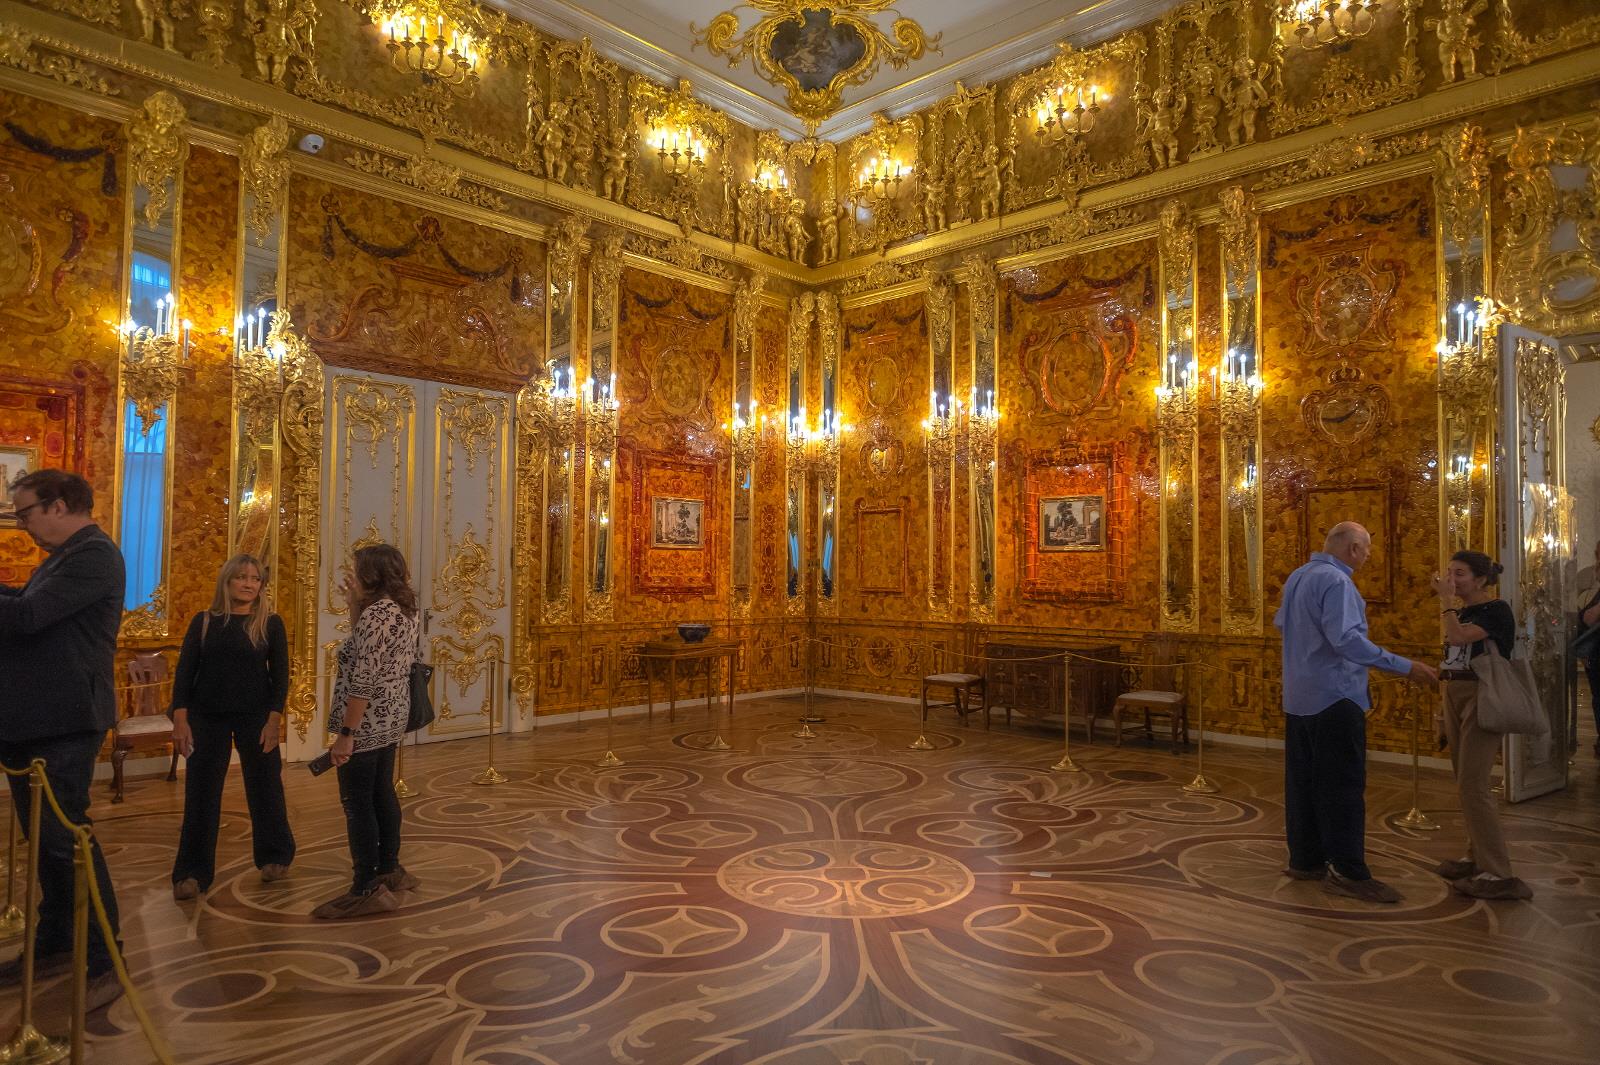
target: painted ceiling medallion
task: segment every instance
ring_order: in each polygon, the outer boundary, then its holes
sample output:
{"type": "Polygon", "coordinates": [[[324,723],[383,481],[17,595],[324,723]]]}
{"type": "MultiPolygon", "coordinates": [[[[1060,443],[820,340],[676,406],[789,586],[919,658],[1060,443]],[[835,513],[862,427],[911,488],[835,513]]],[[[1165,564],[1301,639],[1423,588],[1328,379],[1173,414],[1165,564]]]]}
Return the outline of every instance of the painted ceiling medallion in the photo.
{"type": "Polygon", "coordinates": [[[788,106],[814,136],[817,126],[841,107],[843,89],[870,81],[883,61],[898,70],[930,51],[939,52],[940,35],[927,36],[920,24],[893,11],[894,0],[747,0],[738,6],[753,9],[762,16],[754,26],[742,31],[734,10],[718,14],[703,28],[690,25],[697,46],[703,44],[714,55],[726,56],[730,67],[738,65],[749,55],[762,79],[786,89],[788,106]],[[887,35],[869,16],[887,11],[896,16],[887,35]]]}

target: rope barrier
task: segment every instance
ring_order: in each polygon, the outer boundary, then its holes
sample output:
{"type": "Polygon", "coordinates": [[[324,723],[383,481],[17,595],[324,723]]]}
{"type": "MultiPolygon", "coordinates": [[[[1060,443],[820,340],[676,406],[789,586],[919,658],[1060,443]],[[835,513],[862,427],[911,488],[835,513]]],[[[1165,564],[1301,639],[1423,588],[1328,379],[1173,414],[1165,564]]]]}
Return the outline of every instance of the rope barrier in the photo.
{"type": "MultiPolygon", "coordinates": [[[[113,931],[93,869],[93,838],[90,829],[69,819],[60,805],[46,776],[44,760],[35,759],[27,769],[13,769],[0,764],[0,773],[13,778],[28,777],[32,797],[29,814],[29,875],[24,912],[24,945],[22,1006],[17,1027],[5,1047],[0,1049],[0,1060],[35,1060],[25,1054],[50,1057],[44,1048],[60,1042],[40,1033],[32,1025],[34,926],[36,919],[33,894],[38,870],[42,806],[47,803],[55,819],[74,837],[74,981],[70,1044],[71,1061],[76,1065],[83,1061],[86,1017],[87,917],[91,911],[98,925],[116,975],[153,1054],[161,1065],[174,1065],[172,1054],[148,1015],[129,974],[113,931]]],[[[16,809],[12,807],[12,821],[15,826],[16,809]]]]}

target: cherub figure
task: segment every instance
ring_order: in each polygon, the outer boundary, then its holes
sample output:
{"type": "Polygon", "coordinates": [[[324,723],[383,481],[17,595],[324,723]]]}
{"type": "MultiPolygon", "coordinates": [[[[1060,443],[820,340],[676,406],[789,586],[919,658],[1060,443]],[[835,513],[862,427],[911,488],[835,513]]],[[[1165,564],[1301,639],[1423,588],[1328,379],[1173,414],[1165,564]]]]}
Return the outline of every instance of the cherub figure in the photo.
{"type": "Polygon", "coordinates": [[[602,150],[602,197],[613,202],[623,203],[626,188],[628,155],[626,138],[614,132],[607,140],[602,150]]]}
{"type": "Polygon", "coordinates": [[[1162,85],[1155,91],[1150,109],[1145,115],[1138,139],[1150,148],[1156,168],[1165,168],[1178,164],[1178,146],[1177,131],[1187,108],[1187,102],[1184,95],[1175,91],[1171,85],[1162,85]]]}
{"type": "Polygon", "coordinates": [[[843,220],[844,210],[837,204],[824,204],[818,218],[818,236],[819,252],[817,266],[826,265],[836,261],[839,256],[839,244],[840,226],[843,220]]]}
{"type": "Polygon", "coordinates": [[[1226,90],[1219,67],[1203,58],[1192,67],[1192,83],[1194,91],[1192,124],[1196,138],[1191,157],[1215,151],[1219,146],[1216,135],[1217,120],[1223,107],[1222,94],[1226,90]]]}
{"type": "Polygon", "coordinates": [[[574,171],[575,185],[586,189],[591,187],[591,164],[595,156],[595,140],[594,127],[586,113],[577,108],[568,106],[564,131],[565,141],[568,146],[566,155],[574,171]]]}
{"type": "Polygon", "coordinates": [[[1474,20],[1485,12],[1487,0],[1463,0],[1442,0],[1442,16],[1426,18],[1423,28],[1435,31],[1439,44],[1439,56],[1445,83],[1456,81],[1458,63],[1462,80],[1477,78],[1475,66],[1475,50],[1482,42],[1472,33],[1474,20]]]}
{"type": "Polygon", "coordinates": [[[1235,63],[1227,91],[1227,104],[1230,115],[1228,133],[1230,146],[1254,143],[1257,111],[1268,102],[1268,93],[1257,74],[1254,61],[1247,57],[1242,57],[1235,63]]]}
{"type": "Polygon", "coordinates": [[[804,221],[804,202],[796,197],[790,203],[782,224],[787,241],[788,258],[797,263],[802,263],[810,237],[804,221]]]}
{"type": "Polygon", "coordinates": [[[222,67],[225,62],[225,49],[230,36],[228,32],[233,23],[234,14],[231,0],[200,0],[198,8],[200,34],[206,42],[205,46],[195,54],[195,58],[214,67],[222,67]]]}
{"type": "Polygon", "coordinates": [[[965,136],[958,139],[955,153],[950,168],[950,180],[953,180],[955,197],[955,213],[957,221],[965,220],[968,216],[973,188],[973,153],[975,145],[965,136]]]}
{"type": "Polygon", "coordinates": [[[160,47],[170,51],[177,51],[176,42],[174,16],[182,13],[174,9],[176,5],[169,0],[135,0],[135,5],[140,17],[142,38],[147,43],[155,44],[158,30],[160,35],[160,47]]]}
{"type": "Polygon", "coordinates": [[[925,231],[930,234],[944,230],[948,227],[946,208],[946,182],[942,173],[930,168],[918,177],[925,231]]]}
{"type": "Polygon", "coordinates": [[[1011,159],[1000,160],[997,146],[991,145],[986,148],[982,163],[978,168],[979,196],[979,221],[999,217],[1003,182],[1003,171],[1011,165],[1011,159]]]}
{"type": "Polygon", "coordinates": [[[245,12],[253,27],[251,39],[255,46],[255,57],[260,78],[276,85],[283,85],[291,58],[302,56],[310,49],[315,21],[315,7],[303,6],[295,0],[245,0],[245,12]]]}
{"type": "Polygon", "coordinates": [[[244,137],[240,159],[241,174],[246,188],[254,191],[246,218],[247,226],[256,245],[263,246],[272,226],[274,216],[288,182],[291,168],[286,153],[289,136],[289,126],[283,116],[275,116],[244,137]]]}
{"type": "Polygon", "coordinates": [[[760,207],[758,189],[748,181],[738,187],[735,197],[735,241],[755,246],[759,238],[759,219],[760,207]]]}
{"type": "Polygon", "coordinates": [[[563,101],[551,101],[541,124],[535,142],[540,146],[545,175],[549,179],[566,185],[567,163],[565,150],[568,107],[563,101]]]}

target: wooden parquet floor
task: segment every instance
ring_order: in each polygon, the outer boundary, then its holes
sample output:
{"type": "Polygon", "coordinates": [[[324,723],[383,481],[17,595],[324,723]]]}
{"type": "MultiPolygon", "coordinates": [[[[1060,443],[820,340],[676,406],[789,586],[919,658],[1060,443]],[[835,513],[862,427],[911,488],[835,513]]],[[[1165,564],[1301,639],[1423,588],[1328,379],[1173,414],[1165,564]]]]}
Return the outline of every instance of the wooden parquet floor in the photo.
{"type": "MultiPolygon", "coordinates": [[[[1282,877],[1281,755],[1214,746],[1205,764],[1218,796],[1184,794],[1196,762],[1155,747],[1074,746],[1083,774],[1052,773],[1060,738],[938,721],[932,752],[908,752],[914,718],[902,704],[826,699],[817,740],[793,739],[796,699],[741,702],[726,754],[705,753],[704,717],[618,721],[619,769],[592,767],[606,743],[603,724],[557,726],[496,745],[503,786],[471,785],[487,754],[483,740],[408,751],[404,862],[423,882],[395,915],[343,923],[314,922],[307,911],[345,885],[348,859],[333,777],[286,770],[300,854],[287,882],[261,885],[249,861],[249,826],[236,773],[230,777],[217,884],[200,903],[175,904],[168,884],[181,808],[181,785],[134,781],[127,805],[95,809],[123,907],[127,951],[147,1005],[183,1065],[611,1065],[928,1065],[1030,1063],[1193,1065],[1408,1065],[1593,1063],[1600,1047],[1600,825],[1594,757],[1584,752],[1567,793],[1504,809],[1514,860],[1537,894],[1533,903],[1483,903],[1456,896],[1428,868],[1461,852],[1460,820],[1447,776],[1425,770],[1424,801],[1444,830],[1417,834],[1390,824],[1409,804],[1409,769],[1374,763],[1369,788],[1369,854],[1376,872],[1406,894],[1400,906],[1370,907],[1282,877]]],[[[130,1065],[150,1060],[125,1001],[93,1018],[90,1061],[130,1065]]],[[[60,1033],[67,989],[61,979],[45,985],[40,1027],[60,1033]]]]}

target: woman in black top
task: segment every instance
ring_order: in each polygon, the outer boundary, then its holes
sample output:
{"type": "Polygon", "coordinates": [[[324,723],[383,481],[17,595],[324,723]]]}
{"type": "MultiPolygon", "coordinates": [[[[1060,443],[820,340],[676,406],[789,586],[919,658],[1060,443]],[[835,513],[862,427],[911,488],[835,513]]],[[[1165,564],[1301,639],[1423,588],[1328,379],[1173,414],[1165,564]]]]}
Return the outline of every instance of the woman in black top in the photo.
{"type": "MultiPolygon", "coordinates": [[[[1585,670],[1591,694],[1591,708],[1595,717],[1597,734],[1594,746],[1595,757],[1600,758],[1600,648],[1592,644],[1585,658],[1585,670]]],[[[1595,591],[1579,610],[1579,621],[1577,632],[1582,633],[1595,626],[1600,626],[1600,587],[1596,587],[1595,591]]],[[[1600,543],[1596,543],[1595,566],[1596,584],[1600,585],[1600,543]]]]}
{"type": "Polygon", "coordinates": [[[213,880],[222,795],[232,748],[238,749],[252,828],[254,859],[264,883],[284,878],[296,850],[286,811],[279,749],[283,709],[290,681],[286,633],[280,617],[269,611],[262,593],[262,568],[253,556],[239,554],[222,566],[211,609],[192,618],[182,646],[173,687],[174,744],[187,759],[184,818],[172,878],[175,899],[186,900],[206,891],[213,880]]]}
{"type": "Polygon", "coordinates": [[[1471,658],[1488,653],[1491,641],[1500,655],[1509,660],[1514,649],[1516,620],[1508,603],[1489,592],[1503,568],[1482,552],[1460,551],[1453,555],[1445,574],[1433,577],[1433,588],[1439,596],[1445,631],[1445,657],[1440,673],[1444,691],[1444,724],[1468,838],[1466,857],[1441,863],[1435,872],[1451,881],[1455,890],[1473,897],[1489,899],[1527,899],[1533,896],[1527,885],[1513,874],[1489,779],[1503,738],[1477,724],[1478,681],[1470,666],[1471,658]]]}

